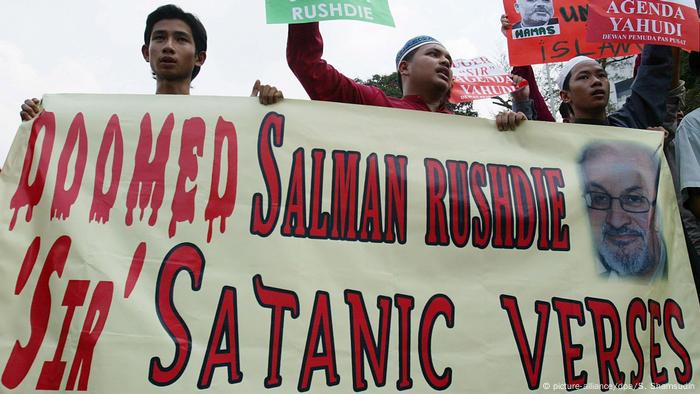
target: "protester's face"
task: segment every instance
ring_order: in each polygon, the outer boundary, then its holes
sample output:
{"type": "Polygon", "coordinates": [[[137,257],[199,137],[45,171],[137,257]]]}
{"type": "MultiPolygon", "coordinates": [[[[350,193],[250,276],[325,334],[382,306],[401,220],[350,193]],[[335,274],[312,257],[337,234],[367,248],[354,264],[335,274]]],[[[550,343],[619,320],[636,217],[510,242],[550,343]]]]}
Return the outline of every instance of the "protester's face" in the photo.
{"type": "Polygon", "coordinates": [[[606,71],[597,62],[591,61],[586,61],[576,65],[571,72],[568,91],[562,91],[562,99],[570,104],[574,111],[577,117],[585,118],[587,114],[597,112],[605,109],[609,101],[610,85],[606,71]]]}
{"type": "Polygon", "coordinates": [[[654,205],[656,197],[655,187],[656,171],[648,155],[638,150],[609,149],[588,158],[583,165],[585,184],[585,191],[594,205],[606,202],[610,198],[610,209],[596,209],[589,206],[588,211],[594,239],[599,255],[610,269],[623,276],[632,275],[642,275],[651,271],[658,261],[655,244],[656,231],[653,227],[655,210],[654,205]],[[649,202],[647,212],[629,212],[644,210],[644,199],[649,202]]]}
{"type": "Polygon", "coordinates": [[[453,76],[451,67],[452,65],[452,59],[448,51],[442,46],[438,44],[428,44],[418,48],[412,59],[408,62],[406,70],[413,86],[417,86],[420,91],[431,91],[438,90],[444,93],[448,92],[452,85],[453,76]]]}
{"type": "Polygon", "coordinates": [[[150,64],[157,79],[174,81],[189,80],[195,66],[201,66],[203,62],[203,52],[197,55],[191,29],[187,23],[178,19],[164,19],[156,23],[153,28],[148,47],[143,47],[144,57],[150,64]]]}
{"type": "Polygon", "coordinates": [[[552,0],[517,0],[515,6],[516,10],[522,15],[522,22],[524,26],[541,26],[547,24],[552,17],[554,12],[553,7],[552,0]]]}

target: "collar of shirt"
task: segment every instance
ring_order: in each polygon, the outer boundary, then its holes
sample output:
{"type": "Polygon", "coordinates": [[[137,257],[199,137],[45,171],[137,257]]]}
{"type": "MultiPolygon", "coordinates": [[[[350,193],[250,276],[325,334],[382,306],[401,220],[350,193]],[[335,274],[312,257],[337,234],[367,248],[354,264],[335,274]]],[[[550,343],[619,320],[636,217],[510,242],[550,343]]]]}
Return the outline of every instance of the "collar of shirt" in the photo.
{"type": "Polygon", "coordinates": [[[611,124],[607,118],[605,120],[591,119],[576,119],[575,122],[577,124],[598,125],[607,126],[611,124]]]}
{"type": "MultiPolygon", "coordinates": [[[[416,107],[416,109],[420,109],[426,111],[431,112],[430,108],[427,105],[421,96],[415,95],[406,95],[401,100],[405,102],[409,103],[416,107]]],[[[448,109],[444,103],[436,112],[444,113],[449,114],[454,113],[448,109]]]]}

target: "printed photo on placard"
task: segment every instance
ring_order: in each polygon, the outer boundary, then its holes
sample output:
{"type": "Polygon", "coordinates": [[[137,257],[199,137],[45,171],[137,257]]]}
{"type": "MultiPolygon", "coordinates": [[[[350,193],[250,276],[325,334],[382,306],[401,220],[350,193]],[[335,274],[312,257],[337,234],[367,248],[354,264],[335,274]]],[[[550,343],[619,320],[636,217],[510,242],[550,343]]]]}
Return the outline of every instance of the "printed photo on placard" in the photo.
{"type": "Polygon", "coordinates": [[[539,64],[564,62],[577,56],[586,56],[596,59],[610,57],[632,56],[641,52],[642,44],[633,42],[614,42],[607,40],[591,40],[587,38],[587,26],[590,22],[589,17],[589,5],[592,0],[503,0],[504,12],[511,26],[507,33],[509,62],[511,66],[521,66],[539,64]]]}
{"type": "Polygon", "coordinates": [[[592,143],[583,150],[579,160],[582,177],[584,194],[595,252],[598,256],[598,271],[601,276],[613,279],[623,278],[653,281],[667,276],[666,259],[666,245],[663,239],[657,212],[657,192],[660,162],[658,154],[653,151],[638,144],[618,142],[619,143],[592,143]]]}
{"type": "Polygon", "coordinates": [[[513,24],[512,33],[512,39],[518,39],[557,35],[560,34],[559,20],[554,15],[555,0],[514,0],[514,6],[521,19],[513,24]]]}

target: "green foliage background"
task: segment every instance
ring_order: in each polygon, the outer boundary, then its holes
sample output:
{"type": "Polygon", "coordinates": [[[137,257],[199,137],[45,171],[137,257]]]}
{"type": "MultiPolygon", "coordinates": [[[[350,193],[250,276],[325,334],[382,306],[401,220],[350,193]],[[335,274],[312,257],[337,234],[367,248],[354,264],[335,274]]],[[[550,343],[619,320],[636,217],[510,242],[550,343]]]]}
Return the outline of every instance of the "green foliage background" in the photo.
{"type": "MultiPolygon", "coordinates": [[[[391,97],[401,98],[402,94],[398,80],[398,73],[396,72],[391,73],[393,74],[385,75],[374,74],[369,80],[355,79],[355,81],[363,84],[376,87],[382,90],[386,94],[391,97]]],[[[448,104],[448,107],[457,115],[476,117],[478,114],[473,107],[473,103],[470,102],[466,103],[461,103],[456,105],[448,104]]]]}

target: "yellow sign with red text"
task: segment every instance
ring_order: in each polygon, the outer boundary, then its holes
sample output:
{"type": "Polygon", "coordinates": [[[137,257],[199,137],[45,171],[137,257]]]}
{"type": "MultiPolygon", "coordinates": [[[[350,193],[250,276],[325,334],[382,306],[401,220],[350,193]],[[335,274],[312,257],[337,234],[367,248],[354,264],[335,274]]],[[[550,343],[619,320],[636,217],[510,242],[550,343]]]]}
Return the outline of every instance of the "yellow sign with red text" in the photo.
{"type": "Polygon", "coordinates": [[[662,138],[657,132],[529,122],[515,132],[499,133],[492,121],[413,111],[291,100],[264,107],[251,98],[134,96],[52,95],[44,97],[45,112],[20,128],[0,179],[0,385],[8,392],[64,391],[153,393],[226,392],[438,391],[519,393],[534,390],[637,388],[643,391],[661,386],[698,392],[697,368],[700,361],[700,307],[693,283],[668,169],[659,154],[662,138]]]}

